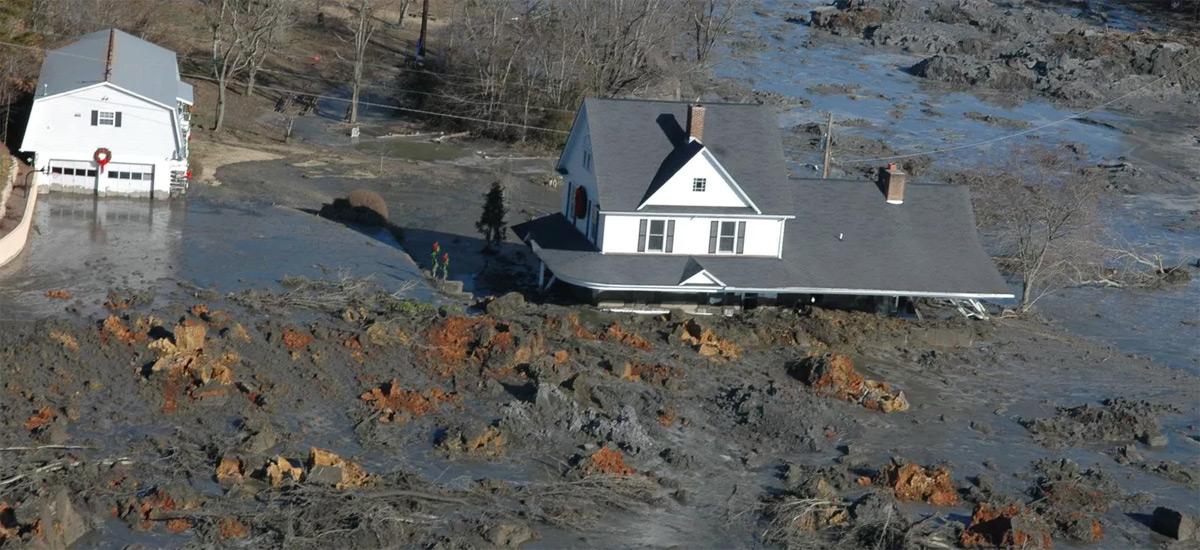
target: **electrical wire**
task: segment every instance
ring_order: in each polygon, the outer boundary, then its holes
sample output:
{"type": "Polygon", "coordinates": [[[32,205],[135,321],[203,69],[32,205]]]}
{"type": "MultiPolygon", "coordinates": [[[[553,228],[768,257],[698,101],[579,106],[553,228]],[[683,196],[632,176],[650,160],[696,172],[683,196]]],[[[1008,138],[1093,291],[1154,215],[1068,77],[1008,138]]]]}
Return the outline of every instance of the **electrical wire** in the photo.
{"type": "MultiPolygon", "coordinates": [[[[563,130],[480,118],[399,106],[359,100],[358,104],[367,106],[417,114],[483,123],[493,125],[541,131],[552,133],[566,134],[570,132],[563,130]]],[[[312,97],[318,99],[348,103],[353,103],[348,99],[312,93],[304,91],[264,85],[257,86],[269,90],[290,93],[301,96],[312,97]]],[[[8,46],[57,55],[62,55],[95,61],[105,61],[98,58],[49,50],[45,48],[0,41],[0,45],[8,46]]],[[[205,75],[187,74],[181,73],[181,76],[211,81],[212,77],[205,75]]]]}

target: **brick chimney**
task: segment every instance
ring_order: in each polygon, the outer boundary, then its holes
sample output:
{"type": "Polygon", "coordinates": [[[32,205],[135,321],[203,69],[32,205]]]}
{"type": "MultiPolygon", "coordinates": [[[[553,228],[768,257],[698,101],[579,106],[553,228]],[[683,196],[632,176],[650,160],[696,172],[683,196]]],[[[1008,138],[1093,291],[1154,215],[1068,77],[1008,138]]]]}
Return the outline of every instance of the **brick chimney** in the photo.
{"type": "Polygon", "coordinates": [[[881,185],[885,194],[887,203],[892,204],[902,204],[904,199],[907,174],[894,163],[889,163],[885,169],[881,171],[881,185]]]}
{"type": "Polygon", "coordinates": [[[688,106],[687,125],[687,130],[689,138],[702,142],[703,138],[705,115],[705,107],[700,104],[692,104],[688,106]]]}

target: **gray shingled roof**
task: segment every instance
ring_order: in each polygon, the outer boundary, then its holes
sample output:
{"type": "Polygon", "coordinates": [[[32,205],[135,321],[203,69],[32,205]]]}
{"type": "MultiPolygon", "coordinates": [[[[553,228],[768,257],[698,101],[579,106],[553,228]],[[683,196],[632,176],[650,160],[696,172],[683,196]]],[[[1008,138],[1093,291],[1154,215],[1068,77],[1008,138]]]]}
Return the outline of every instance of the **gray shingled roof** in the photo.
{"type": "MultiPolygon", "coordinates": [[[[180,82],[176,53],[119,30],[113,30],[114,44],[112,69],[107,81],[173,109],[179,99],[191,100],[191,86],[180,82]]],[[[110,35],[110,29],[87,34],[67,46],[48,52],[42,67],[37,90],[37,97],[53,95],[104,82],[110,35]]]]}
{"type": "Polygon", "coordinates": [[[1012,293],[979,243],[968,188],[933,184],[908,184],[904,204],[890,206],[874,183],[842,180],[792,179],[783,187],[788,199],[779,203],[797,217],[786,222],[783,258],[626,254],[601,254],[558,213],[513,227],[522,240],[534,239],[541,248],[538,256],[563,280],[597,284],[678,287],[681,274],[694,273],[697,263],[729,287],[753,289],[801,289],[793,292],[833,294],[924,295],[995,297],[1012,293]]]}
{"type": "MultiPolygon", "coordinates": [[[[681,159],[691,158],[695,151],[689,151],[686,128],[688,103],[678,102],[587,98],[584,103],[588,121],[601,209],[608,211],[634,211],[655,185],[661,185],[664,173],[673,174],[681,159]]],[[[786,214],[786,207],[782,207],[787,172],[775,113],[771,107],[754,104],[706,103],[703,142],[749,197],[766,214],[786,214]]]]}

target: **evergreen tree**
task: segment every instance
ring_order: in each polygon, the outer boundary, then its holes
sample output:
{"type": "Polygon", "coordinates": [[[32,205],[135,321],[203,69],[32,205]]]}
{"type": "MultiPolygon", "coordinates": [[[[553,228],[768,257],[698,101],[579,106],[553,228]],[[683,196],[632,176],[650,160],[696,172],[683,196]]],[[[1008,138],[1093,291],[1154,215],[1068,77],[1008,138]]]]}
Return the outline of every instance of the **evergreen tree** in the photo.
{"type": "Polygon", "coordinates": [[[504,218],[507,212],[504,199],[504,191],[502,185],[497,181],[492,183],[491,188],[487,194],[481,217],[476,224],[477,229],[483,236],[485,241],[484,252],[493,252],[493,245],[498,245],[506,238],[507,224],[504,218]]]}

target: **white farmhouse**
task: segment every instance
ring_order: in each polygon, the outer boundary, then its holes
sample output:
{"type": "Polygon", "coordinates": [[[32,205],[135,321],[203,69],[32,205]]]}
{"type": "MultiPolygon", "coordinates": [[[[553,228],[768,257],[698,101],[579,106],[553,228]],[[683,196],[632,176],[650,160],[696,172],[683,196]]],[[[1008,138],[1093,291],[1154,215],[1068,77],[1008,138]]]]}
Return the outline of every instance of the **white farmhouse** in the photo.
{"type": "Polygon", "coordinates": [[[190,107],[193,103],[193,88],[180,80],[176,53],[113,28],[86,35],[70,45],[49,52],[43,64],[21,150],[35,154],[35,168],[44,172],[52,189],[108,195],[121,195],[163,198],[186,187],[190,130],[190,107]],[[111,161],[103,165],[97,160],[107,157],[111,161]]]}
{"type": "Polygon", "coordinates": [[[903,172],[893,167],[881,171],[879,182],[789,178],[775,114],[767,106],[725,103],[698,105],[675,102],[588,98],[579,111],[557,166],[565,181],[562,211],[513,227],[541,261],[540,278],[546,288],[557,281],[584,298],[609,306],[664,304],[739,307],[763,303],[828,303],[862,299],[894,307],[904,299],[930,297],[969,301],[988,298],[1012,298],[1012,294],[978,241],[968,189],[958,186],[908,183],[903,172]]]}

